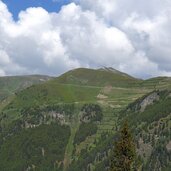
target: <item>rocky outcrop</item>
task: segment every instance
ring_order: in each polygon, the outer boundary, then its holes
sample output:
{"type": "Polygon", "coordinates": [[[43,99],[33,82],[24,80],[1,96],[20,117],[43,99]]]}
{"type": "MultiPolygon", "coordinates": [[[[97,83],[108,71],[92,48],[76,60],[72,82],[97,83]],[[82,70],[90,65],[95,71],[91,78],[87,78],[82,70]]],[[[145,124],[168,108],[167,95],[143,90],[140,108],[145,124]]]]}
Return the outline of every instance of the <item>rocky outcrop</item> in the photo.
{"type": "Polygon", "coordinates": [[[154,102],[159,100],[160,98],[160,97],[157,92],[153,92],[153,93],[144,98],[142,102],[139,104],[140,112],[143,112],[146,108],[148,106],[153,104],[154,102]]]}
{"type": "Polygon", "coordinates": [[[170,151],[171,151],[171,141],[169,141],[169,142],[166,146],[167,150],[170,151]]]}

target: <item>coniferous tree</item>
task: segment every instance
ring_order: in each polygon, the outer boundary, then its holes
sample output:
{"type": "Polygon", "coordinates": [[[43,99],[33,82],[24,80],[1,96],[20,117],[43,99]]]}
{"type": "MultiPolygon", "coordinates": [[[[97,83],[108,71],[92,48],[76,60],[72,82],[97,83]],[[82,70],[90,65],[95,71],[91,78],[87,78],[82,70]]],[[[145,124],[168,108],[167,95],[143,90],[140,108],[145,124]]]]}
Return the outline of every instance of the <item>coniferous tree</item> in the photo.
{"type": "Polygon", "coordinates": [[[111,162],[110,171],[130,171],[134,170],[133,165],[135,161],[136,156],[135,147],[131,133],[129,129],[128,124],[126,121],[120,131],[120,135],[119,136],[118,141],[115,142],[115,144],[112,157],[111,158],[111,162]]]}

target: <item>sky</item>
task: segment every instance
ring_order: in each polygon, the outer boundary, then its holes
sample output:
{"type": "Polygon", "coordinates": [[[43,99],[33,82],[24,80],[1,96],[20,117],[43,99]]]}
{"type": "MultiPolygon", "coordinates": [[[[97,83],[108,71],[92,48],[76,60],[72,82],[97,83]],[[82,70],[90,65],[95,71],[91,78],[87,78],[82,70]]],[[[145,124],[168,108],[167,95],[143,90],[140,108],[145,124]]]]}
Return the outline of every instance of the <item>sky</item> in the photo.
{"type": "Polygon", "coordinates": [[[10,12],[12,13],[14,20],[18,20],[18,15],[20,12],[21,11],[25,10],[30,7],[41,7],[48,11],[49,12],[59,12],[62,6],[67,4],[70,3],[70,0],[3,0],[3,1],[7,6],[10,12]]]}
{"type": "Polygon", "coordinates": [[[108,67],[112,67],[136,77],[143,78],[147,78],[159,76],[171,76],[171,1],[167,0],[105,0],[14,0],[0,0],[0,76],[12,75],[41,74],[57,76],[71,69],[80,67],[97,68],[104,66],[108,67]]]}

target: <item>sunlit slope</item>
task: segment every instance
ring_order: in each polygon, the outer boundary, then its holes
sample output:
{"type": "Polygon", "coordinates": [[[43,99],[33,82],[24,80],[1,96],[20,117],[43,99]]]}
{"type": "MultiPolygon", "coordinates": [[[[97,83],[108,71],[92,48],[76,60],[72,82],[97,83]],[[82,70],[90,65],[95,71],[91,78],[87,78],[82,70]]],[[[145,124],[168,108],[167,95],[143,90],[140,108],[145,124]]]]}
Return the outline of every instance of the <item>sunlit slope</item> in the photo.
{"type": "Polygon", "coordinates": [[[72,103],[77,104],[94,103],[98,103],[103,106],[109,106],[113,108],[121,108],[125,107],[131,102],[149,92],[149,90],[145,89],[146,90],[142,90],[138,88],[135,89],[129,88],[103,87],[88,86],[64,84],[55,83],[54,81],[50,81],[44,84],[34,85],[23,90],[15,94],[15,95],[9,104],[6,105],[3,110],[7,115],[8,116],[13,118],[17,113],[17,117],[20,112],[19,111],[25,108],[29,108],[43,106],[58,104],[70,104],[72,103]]]}
{"type": "Polygon", "coordinates": [[[126,74],[119,71],[115,70],[112,68],[93,69],[81,68],[73,70],[65,73],[59,77],[58,77],[56,81],[60,83],[67,84],[87,85],[92,86],[99,86],[101,87],[109,85],[119,87],[125,87],[137,84],[141,82],[141,81],[130,76],[126,74]]]}
{"type": "Polygon", "coordinates": [[[13,98],[9,99],[8,103],[3,105],[3,112],[6,113],[7,118],[8,122],[16,119],[20,116],[20,112],[22,109],[29,108],[44,106],[64,103],[65,104],[72,103],[76,104],[93,103],[97,103],[103,106],[107,106],[109,107],[122,109],[132,102],[138,98],[152,90],[147,88],[143,88],[138,84],[143,80],[138,80],[131,77],[126,74],[120,72],[110,68],[111,69],[102,69],[98,70],[86,69],[77,69],[70,72],[75,74],[75,78],[78,74],[80,78],[85,78],[89,80],[86,84],[79,84],[71,82],[60,82],[59,80],[64,77],[65,74],[57,78],[48,81],[42,84],[34,85],[16,93],[13,98]],[[130,83],[135,87],[126,84],[128,80],[133,83],[130,83]],[[110,85],[113,83],[114,86],[110,85]],[[106,77],[109,75],[108,79],[106,77]]]}
{"type": "MultiPolygon", "coordinates": [[[[3,158],[0,158],[0,163],[4,163],[8,162],[9,154],[12,149],[12,145],[13,141],[18,152],[17,156],[13,155],[17,164],[15,167],[15,162],[11,162],[8,168],[12,169],[26,166],[26,168],[35,166],[39,169],[46,168],[52,170],[69,171],[92,170],[104,171],[108,165],[109,152],[113,142],[113,138],[117,132],[122,121],[126,119],[132,124],[130,126],[135,134],[136,144],[140,145],[138,149],[138,153],[144,163],[144,167],[151,165],[152,171],[156,171],[152,163],[157,163],[161,165],[153,156],[163,157],[162,161],[169,160],[168,154],[166,149],[170,144],[169,134],[170,128],[170,91],[159,91],[155,89],[167,89],[170,85],[170,79],[165,77],[154,78],[147,80],[142,80],[136,79],[126,74],[110,68],[105,68],[97,70],[87,69],[82,68],[70,71],[57,78],[48,81],[42,84],[34,85],[16,93],[3,108],[0,116],[1,122],[1,135],[3,139],[1,152],[3,153],[3,158]],[[18,148],[21,142],[24,142],[27,140],[34,142],[35,146],[28,146],[26,150],[18,148]],[[45,130],[51,131],[51,128],[57,131],[58,128],[54,129],[53,125],[65,126],[57,133],[60,135],[47,133],[45,130]],[[31,156],[27,164],[27,160],[20,161],[22,156],[28,159],[27,150],[31,156]],[[60,149],[55,147],[57,143],[60,147],[62,141],[66,144],[60,149]],[[159,155],[158,150],[164,150],[164,154],[159,155]],[[150,133],[156,132],[154,138],[150,133]],[[153,149],[152,142],[156,142],[153,149]],[[49,146],[50,151],[45,148],[49,146]],[[51,139],[56,144],[51,143],[51,139]],[[33,156],[38,156],[36,160],[33,156]],[[44,139],[40,136],[46,136],[44,139]],[[65,135],[63,140],[60,139],[65,135]],[[62,131],[64,129],[65,133],[62,131]]],[[[162,166],[169,168],[169,163],[163,164],[162,162],[162,166]]]]}
{"type": "Polygon", "coordinates": [[[142,86],[154,89],[171,89],[171,77],[154,77],[156,78],[151,78],[143,81],[142,84],[142,86]]]}

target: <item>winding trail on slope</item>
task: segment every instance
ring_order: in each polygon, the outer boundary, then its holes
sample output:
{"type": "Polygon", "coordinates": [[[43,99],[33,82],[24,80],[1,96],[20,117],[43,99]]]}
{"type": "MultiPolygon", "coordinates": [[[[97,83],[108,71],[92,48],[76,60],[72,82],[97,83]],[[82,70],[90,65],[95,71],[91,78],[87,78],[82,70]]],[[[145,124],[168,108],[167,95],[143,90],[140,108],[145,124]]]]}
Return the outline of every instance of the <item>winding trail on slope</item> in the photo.
{"type": "Polygon", "coordinates": [[[77,131],[79,128],[80,123],[79,120],[79,112],[77,115],[76,113],[72,119],[72,121],[70,125],[71,133],[71,135],[69,139],[68,143],[66,147],[64,159],[64,166],[63,171],[67,171],[68,168],[71,162],[72,158],[72,156],[74,148],[74,141],[75,135],[77,131]]]}

